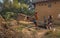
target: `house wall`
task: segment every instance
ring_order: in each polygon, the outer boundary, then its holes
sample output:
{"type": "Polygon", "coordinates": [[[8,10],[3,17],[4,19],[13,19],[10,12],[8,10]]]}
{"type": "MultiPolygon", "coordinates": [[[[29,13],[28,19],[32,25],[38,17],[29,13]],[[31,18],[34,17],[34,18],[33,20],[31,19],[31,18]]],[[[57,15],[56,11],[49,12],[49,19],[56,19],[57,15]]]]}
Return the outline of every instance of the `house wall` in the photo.
{"type": "MultiPolygon", "coordinates": [[[[58,17],[60,13],[60,1],[53,1],[55,2],[51,2],[51,6],[49,7],[47,2],[43,2],[37,3],[35,5],[35,12],[38,12],[38,20],[43,20],[44,15],[45,16],[48,17],[48,15],[52,15],[54,19],[58,19],[58,17]]],[[[60,17],[59,16],[59,18],[60,18],[60,17]]]]}

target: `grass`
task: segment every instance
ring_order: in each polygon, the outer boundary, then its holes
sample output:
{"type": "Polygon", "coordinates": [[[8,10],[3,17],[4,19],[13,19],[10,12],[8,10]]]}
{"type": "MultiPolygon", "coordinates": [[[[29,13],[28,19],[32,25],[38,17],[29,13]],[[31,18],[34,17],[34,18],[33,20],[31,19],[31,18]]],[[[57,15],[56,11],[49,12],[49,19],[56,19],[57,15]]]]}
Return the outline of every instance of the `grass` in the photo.
{"type": "Polygon", "coordinates": [[[50,30],[45,34],[43,38],[60,38],[60,30],[57,29],[56,31],[50,30]]]}
{"type": "MultiPolygon", "coordinates": [[[[60,38],[60,31],[59,30],[54,31],[50,30],[42,38],[60,38]]],[[[20,31],[23,30],[25,27],[31,27],[32,25],[31,24],[27,25],[27,24],[22,24],[22,23],[18,25],[18,27],[17,28],[15,28],[17,31],[20,31]]],[[[31,37],[32,36],[33,38],[36,38],[36,36],[37,36],[37,38],[39,37],[36,35],[37,30],[33,30],[29,32],[33,32],[31,33],[31,36],[25,34],[27,37],[31,37]]],[[[59,25],[60,25],[60,21],[54,21],[54,24],[58,26],[57,29],[60,29],[59,25]],[[58,27],[59,27],[59,28],[58,27]]],[[[17,37],[19,37],[22,38],[22,35],[21,34],[22,32],[21,33],[18,33],[18,34],[16,33],[18,35],[17,37]]],[[[29,30],[28,30],[29,31],[29,30]]]]}
{"type": "Polygon", "coordinates": [[[31,27],[30,23],[29,25],[20,23],[19,27],[15,28],[17,30],[22,30],[24,28],[29,27],[27,28],[31,27]]]}

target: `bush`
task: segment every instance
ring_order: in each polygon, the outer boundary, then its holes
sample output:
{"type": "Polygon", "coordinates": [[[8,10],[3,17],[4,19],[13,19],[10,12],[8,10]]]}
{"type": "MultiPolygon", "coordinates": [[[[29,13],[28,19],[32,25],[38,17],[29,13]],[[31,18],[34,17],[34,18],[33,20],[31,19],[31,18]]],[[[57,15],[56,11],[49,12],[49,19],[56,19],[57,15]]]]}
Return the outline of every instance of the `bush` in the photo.
{"type": "Polygon", "coordinates": [[[55,32],[51,31],[48,31],[44,36],[43,38],[60,38],[60,31],[53,31],[55,32]]]}

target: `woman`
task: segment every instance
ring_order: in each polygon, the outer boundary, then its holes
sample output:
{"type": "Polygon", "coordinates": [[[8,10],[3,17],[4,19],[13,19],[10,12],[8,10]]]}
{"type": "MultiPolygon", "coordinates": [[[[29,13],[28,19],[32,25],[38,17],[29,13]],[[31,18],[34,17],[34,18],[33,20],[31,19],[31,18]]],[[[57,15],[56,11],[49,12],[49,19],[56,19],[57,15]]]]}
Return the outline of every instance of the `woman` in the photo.
{"type": "Polygon", "coordinates": [[[34,20],[32,20],[35,25],[35,27],[37,27],[37,23],[35,18],[32,19],[34,20]]]}
{"type": "Polygon", "coordinates": [[[47,28],[51,29],[52,27],[52,21],[53,23],[52,18],[53,18],[50,14],[48,17],[48,27],[47,28]]]}

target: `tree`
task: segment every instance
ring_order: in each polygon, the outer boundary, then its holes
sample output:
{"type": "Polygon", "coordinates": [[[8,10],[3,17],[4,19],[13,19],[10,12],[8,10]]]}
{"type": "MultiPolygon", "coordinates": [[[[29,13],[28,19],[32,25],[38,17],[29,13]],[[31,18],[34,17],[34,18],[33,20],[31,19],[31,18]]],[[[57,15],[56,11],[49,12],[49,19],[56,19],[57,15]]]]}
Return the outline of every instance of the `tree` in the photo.
{"type": "MultiPolygon", "coordinates": [[[[19,13],[23,13],[27,15],[31,15],[30,16],[34,14],[34,8],[31,6],[33,6],[31,2],[29,1],[31,0],[18,0],[20,1],[16,0],[13,0],[13,5],[10,1],[9,3],[10,0],[2,0],[4,1],[3,4],[4,8],[1,14],[6,20],[7,18],[5,16],[9,15],[12,16],[10,14],[12,11],[15,15],[14,16],[18,14],[19,13]],[[8,13],[9,11],[10,13],[8,13]]],[[[9,17],[10,16],[8,16],[8,17],[9,17]]]]}
{"type": "Polygon", "coordinates": [[[22,11],[24,14],[27,14],[27,15],[33,15],[34,14],[34,6],[32,5],[32,1],[29,0],[19,0],[19,3],[23,4],[23,6],[21,5],[23,7],[21,8],[22,11]],[[24,7],[24,4],[25,4],[25,6],[28,7],[26,8],[24,7]],[[22,8],[23,8],[23,9],[22,8]]]}

